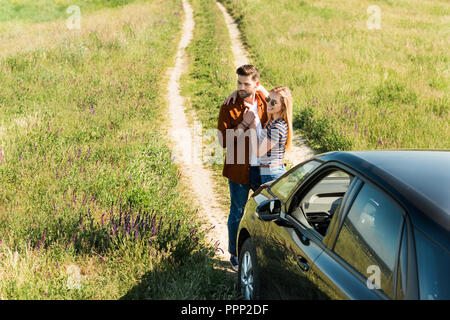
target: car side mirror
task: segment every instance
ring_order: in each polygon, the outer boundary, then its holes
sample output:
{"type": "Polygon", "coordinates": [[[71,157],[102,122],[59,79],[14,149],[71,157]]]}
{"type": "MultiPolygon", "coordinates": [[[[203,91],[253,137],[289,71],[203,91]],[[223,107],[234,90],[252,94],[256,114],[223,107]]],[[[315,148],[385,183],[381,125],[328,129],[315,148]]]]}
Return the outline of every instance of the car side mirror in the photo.
{"type": "Polygon", "coordinates": [[[274,221],[280,219],[281,207],[281,202],[282,201],[277,198],[266,200],[265,200],[256,207],[256,213],[259,219],[263,221],[274,221]]]}

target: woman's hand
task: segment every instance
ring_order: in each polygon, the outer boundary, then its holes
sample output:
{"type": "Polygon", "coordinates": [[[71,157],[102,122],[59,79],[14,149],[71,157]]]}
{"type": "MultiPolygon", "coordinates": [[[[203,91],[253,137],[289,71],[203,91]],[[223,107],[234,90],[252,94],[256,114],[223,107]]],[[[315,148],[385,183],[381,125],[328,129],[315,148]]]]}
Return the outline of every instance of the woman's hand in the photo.
{"type": "Polygon", "coordinates": [[[229,104],[232,99],[232,101],[233,105],[234,104],[236,100],[238,93],[237,89],[236,91],[235,91],[226,98],[223,104],[229,104]]]}
{"type": "Polygon", "coordinates": [[[267,99],[268,95],[269,97],[269,93],[260,83],[258,87],[257,86],[257,91],[261,91],[267,99]]]}

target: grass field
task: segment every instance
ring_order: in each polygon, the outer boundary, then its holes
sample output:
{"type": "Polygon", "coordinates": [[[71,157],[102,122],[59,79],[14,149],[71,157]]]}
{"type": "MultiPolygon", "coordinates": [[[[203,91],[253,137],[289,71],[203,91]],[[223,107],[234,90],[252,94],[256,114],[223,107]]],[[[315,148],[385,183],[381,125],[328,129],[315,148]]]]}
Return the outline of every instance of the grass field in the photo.
{"type": "Polygon", "coordinates": [[[245,0],[220,0],[238,22],[253,62],[262,73],[262,83],[269,89],[276,85],[286,85],[292,89],[294,97],[295,127],[300,128],[315,148],[325,151],[340,149],[348,150],[414,148],[450,148],[450,83],[449,79],[450,47],[450,5],[448,1],[422,1],[418,0],[376,1],[289,0],[245,0]],[[379,8],[372,12],[371,5],[375,5],[379,8]]]}
{"type": "Polygon", "coordinates": [[[58,19],[65,19],[70,15],[65,11],[72,5],[78,6],[83,14],[89,13],[104,8],[115,8],[134,2],[143,2],[143,0],[85,0],[81,2],[78,2],[70,0],[37,0],[33,1],[27,0],[0,0],[0,22],[9,22],[13,23],[24,22],[43,22],[58,19]]]}
{"type": "MultiPolygon", "coordinates": [[[[168,145],[166,128],[160,120],[166,116],[165,85],[164,72],[173,62],[180,34],[182,10],[181,0],[166,1],[141,1],[120,7],[95,10],[101,1],[93,1],[92,11],[82,16],[82,28],[74,33],[68,32],[64,21],[35,22],[56,18],[61,10],[56,6],[42,19],[35,19],[21,9],[19,16],[25,20],[23,27],[32,33],[39,23],[40,39],[28,34],[27,50],[20,50],[22,43],[13,41],[21,37],[11,30],[8,22],[0,23],[0,27],[13,33],[1,35],[11,41],[2,45],[9,50],[0,53],[0,299],[212,299],[234,297],[233,286],[225,271],[213,268],[213,246],[205,241],[196,218],[196,207],[183,193],[179,181],[179,172],[173,161],[168,145]]],[[[0,11],[0,21],[11,19],[4,11],[0,11]]],[[[21,2],[33,8],[40,2],[21,2]]]]}
{"type": "MultiPolygon", "coordinates": [[[[233,282],[224,271],[213,268],[213,244],[207,243],[196,215],[196,207],[185,192],[167,140],[165,84],[164,72],[173,64],[180,33],[183,13],[181,0],[88,0],[79,4],[81,27],[72,31],[67,25],[69,1],[0,0],[0,299],[236,299],[233,282]]],[[[450,85],[449,76],[450,4],[445,1],[401,0],[397,1],[267,0],[221,0],[238,22],[253,63],[261,70],[263,85],[268,89],[276,85],[288,85],[294,94],[295,127],[303,132],[315,149],[325,151],[341,149],[450,148],[450,85]]],[[[190,60],[189,72],[183,77],[183,91],[205,130],[215,128],[221,102],[236,88],[236,78],[228,33],[221,13],[213,0],[191,0],[196,26],[193,40],[188,49],[190,60]]],[[[220,176],[222,165],[216,164],[214,168],[219,194],[228,195],[226,180],[220,176]]]]}

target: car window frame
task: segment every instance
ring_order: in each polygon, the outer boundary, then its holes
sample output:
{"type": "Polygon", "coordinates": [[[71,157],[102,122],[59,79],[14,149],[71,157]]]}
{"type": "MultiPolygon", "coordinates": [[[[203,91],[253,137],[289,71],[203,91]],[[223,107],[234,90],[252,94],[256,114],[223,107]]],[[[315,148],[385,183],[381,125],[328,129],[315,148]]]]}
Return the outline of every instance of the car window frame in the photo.
{"type": "MultiPolygon", "coordinates": [[[[357,269],[337,253],[335,251],[335,246],[342,228],[344,221],[353,205],[362,188],[366,184],[382,194],[382,195],[386,196],[398,207],[403,219],[400,228],[400,237],[397,246],[392,280],[391,280],[394,285],[393,291],[394,293],[394,300],[397,296],[398,270],[401,250],[403,231],[405,227],[407,234],[408,249],[407,253],[408,257],[408,282],[413,275],[410,272],[410,259],[412,258],[411,249],[410,227],[409,220],[406,208],[386,190],[370,180],[360,175],[359,175],[358,179],[360,183],[353,194],[350,203],[346,209],[341,215],[339,221],[339,225],[334,236],[333,241],[329,243],[329,250],[338,262],[352,272],[359,279],[364,282],[368,279],[357,270],[357,269]]],[[[392,299],[383,290],[374,290],[378,295],[384,299],[392,299]]]]}
{"type": "MultiPolygon", "coordinates": [[[[300,193],[304,196],[309,191],[328,174],[333,171],[340,170],[352,176],[353,178],[345,194],[338,212],[335,213],[336,219],[334,220],[339,220],[342,211],[345,207],[350,195],[354,188],[358,180],[357,172],[338,162],[334,161],[328,161],[330,162],[325,162],[314,170],[291,194],[285,204],[285,216],[291,220],[296,222],[296,225],[302,226],[302,229],[307,230],[308,234],[314,237],[318,241],[323,244],[324,247],[328,248],[328,244],[332,235],[332,230],[325,235],[325,237],[318,233],[316,230],[309,228],[293,217],[291,213],[292,207],[292,202],[297,193],[303,188],[305,189],[300,193]]],[[[332,222],[331,220],[330,227],[332,222]]]]}

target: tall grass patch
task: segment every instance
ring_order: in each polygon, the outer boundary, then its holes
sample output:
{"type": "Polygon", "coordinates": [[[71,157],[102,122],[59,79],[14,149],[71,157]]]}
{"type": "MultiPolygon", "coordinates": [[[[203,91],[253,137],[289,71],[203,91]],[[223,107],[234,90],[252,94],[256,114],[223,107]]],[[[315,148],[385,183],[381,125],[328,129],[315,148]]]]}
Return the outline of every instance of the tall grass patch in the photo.
{"type": "Polygon", "coordinates": [[[390,1],[355,1],[339,2],[326,0],[316,1],[307,0],[251,1],[221,0],[238,22],[254,64],[258,66],[262,75],[262,83],[269,88],[276,85],[285,85],[291,88],[294,96],[295,127],[300,128],[316,149],[335,150],[417,148],[450,148],[450,114],[446,106],[450,105],[448,24],[449,4],[444,2],[426,2],[412,0],[390,1]],[[379,6],[379,29],[372,29],[367,26],[374,19],[374,13],[368,9],[372,5],[379,6]]]}
{"type": "MultiPolygon", "coordinates": [[[[52,48],[41,47],[23,54],[9,55],[0,59],[0,297],[6,299],[78,299],[223,298],[231,296],[230,287],[224,272],[213,268],[214,246],[206,241],[196,217],[195,204],[185,196],[179,182],[179,172],[172,159],[163,119],[167,117],[164,73],[173,63],[181,28],[182,3],[178,0],[151,2],[122,9],[149,13],[147,19],[123,23],[121,28],[108,31],[92,30],[76,38],[66,39],[52,48]],[[180,279],[177,273],[181,270],[198,275],[180,279]],[[169,285],[165,286],[157,283],[164,276],[169,285]]],[[[106,21],[119,14],[121,8],[96,12],[106,21]]]]}

